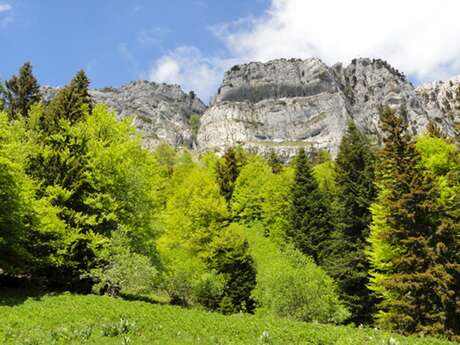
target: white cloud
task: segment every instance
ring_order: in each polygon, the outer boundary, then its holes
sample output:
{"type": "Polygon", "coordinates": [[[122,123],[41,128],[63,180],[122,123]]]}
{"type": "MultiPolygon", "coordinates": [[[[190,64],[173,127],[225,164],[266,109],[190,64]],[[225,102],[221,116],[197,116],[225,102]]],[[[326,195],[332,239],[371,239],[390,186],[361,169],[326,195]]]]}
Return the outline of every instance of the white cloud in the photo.
{"type": "Polygon", "coordinates": [[[210,78],[222,79],[221,68],[227,62],[265,61],[276,58],[299,58],[318,57],[330,64],[340,61],[346,63],[357,57],[369,57],[382,58],[406,74],[420,81],[426,81],[445,78],[460,73],[460,21],[457,16],[460,11],[460,0],[389,0],[382,2],[367,0],[271,0],[271,5],[264,15],[254,18],[243,18],[231,23],[225,23],[213,28],[213,32],[221,39],[227,49],[228,55],[223,59],[203,56],[194,48],[187,48],[193,59],[189,62],[184,51],[178,50],[159,59],[151,74],[152,78],[168,73],[168,80],[180,83],[186,82],[188,87],[192,87],[203,97],[201,90],[209,90],[210,78]]]}
{"type": "Polygon", "coordinates": [[[0,13],[7,12],[11,10],[12,8],[13,7],[9,4],[5,3],[0,3],[0,13]]]}
{"type": "Polygon", "coordinates": [[[179,47],[163,56],[156,61],[149,72],[148,78],[153,81],[158,82],[162,82],[181,85],[187,91],[195,91],[203,100],[207,101],[216,91],[219,84],[222,80],[224,71],[232,65],[233,61],[229,59],[211,58],[205,57],[198,48],[190,46],[179,47]]]}

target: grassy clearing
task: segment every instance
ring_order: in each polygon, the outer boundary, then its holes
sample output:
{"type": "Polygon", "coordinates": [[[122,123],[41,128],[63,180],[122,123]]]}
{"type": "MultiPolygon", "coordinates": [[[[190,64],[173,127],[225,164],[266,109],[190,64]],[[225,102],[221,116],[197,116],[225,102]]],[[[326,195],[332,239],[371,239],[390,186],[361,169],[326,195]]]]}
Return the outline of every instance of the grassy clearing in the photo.
{"type": "Polygon", "coordinates": [[[0,295],[0,344],[46,345],[53,344],[227,344],[255,344],[356,345],[372,344],[385,345],[441,345],[453,344],[446,341],[395,336],[385,332],[369,329],[313,324],[246,315],[237,315],[227,316],[196,310],[187,310],[171,306],[150,304],[145,302],[127,301],[98,296],[79,296],[68,294],[32,298],[8,297],[4,293],[0,295]]]}

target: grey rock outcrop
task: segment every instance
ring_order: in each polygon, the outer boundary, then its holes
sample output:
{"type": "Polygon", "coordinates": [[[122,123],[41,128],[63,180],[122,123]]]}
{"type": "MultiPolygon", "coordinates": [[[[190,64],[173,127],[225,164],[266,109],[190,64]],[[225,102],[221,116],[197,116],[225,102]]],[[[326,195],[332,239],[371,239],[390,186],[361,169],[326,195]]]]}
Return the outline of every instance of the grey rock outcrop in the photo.
{"type": "MultiPolygon", "coordinates": [[[[90,90],[90,94],[95,103],[105,103],[111,111],[116,112],[118,118],[121,119],[127,116],[132,116],[135,127],[142,132],[145,147],[152,148],[160,142],[164,142],[177,147],[192,147],[194,137],[190,123],[190,118],[192,114],[202,115],[207,108],[202,101],[195,96],[193,92],[187,94],[177,85],[161,84],[145,81],[133,81],[119,88],[106,88],[90,90]]],[[[43,87],[42,92],[45,101],[49,101],[57,92],[58,88],[43,87]]]]}
{"type": "MultiPolygon", "coordinates": [[[[280,59],[262,63],[252,63],[235,66],[226,73],[222,84],[201,120],[201,126],[198,136],[198,141],[200,149],[222,152],[228,147],[239,144],[255,152],[265,154],[273,149],[286,158],[290,157],[301,147],[325,149],[336,155],[337,150],[348,120],[353,119],[361,130],[372,137],[376,143],[381,141],[382,133],[379,127],[379,113],[382,106],[406,107],[412,131],[417,134],[424,129],[430,118],[435,118],[439,123],[445,116],[445,112],[438,104],[444,101],[443,91],[427,87],[415,89],[405,76],[384,61],[366,58],[353,60],[351,64],[345,67],[341,63],[330,67],[317,58],[304,60],[292,59],[280,59]],[[424,93],[430,93],[428,102],[424,93]]],[[[451,124],[444,121],[443,128],[449,132],[451,124]]]]}

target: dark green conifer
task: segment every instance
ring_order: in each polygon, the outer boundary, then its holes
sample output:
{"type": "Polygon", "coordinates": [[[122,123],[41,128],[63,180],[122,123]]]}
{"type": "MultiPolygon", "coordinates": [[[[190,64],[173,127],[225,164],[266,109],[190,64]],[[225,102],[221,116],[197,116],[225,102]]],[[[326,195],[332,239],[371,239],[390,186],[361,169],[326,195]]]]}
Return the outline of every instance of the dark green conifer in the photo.
{"type": "Polygon", "coordinates": [[[217,165],[217,179],[220,189],[221,194],[224,196],[227,202],[231,200],[233,193],[235,182],[239,175],[240,171],[242,167],[245,163],[245,159],[243,154],[241,151],[234,148],[230,148],[226,150],[224,155],[217,165]]]}
{"type": "Polygon", "coordinates": [[[357,324],[370,322],[372,318],[372,310],[374,303],[371,292],[366,286],[369,282],[368,269],[368,262],[364,252],[367,245],[368,229],[371,219],[371,214],[369,208],[375,197],[376,193],[374,185],[374,174],[375,156],[366,137],[361,133],[353,122],[349,122],[346,132],[340,145],[335,167],[335,177],[337,188],[337,213],[336,228],[334,236],[334,243],[330,247],[330,256],[325,267],[338,283],[344,300],[352,313],[351,320],[357,324]]]}
{"type": "Polygon", "coordinates": [[[327,207],[323,196],[313,175],[312,170],[304,149],[301,148],[296,158],[296,170],[294,183],[292,187],[292,205],[290,218],[290,222],[286,230],[287,234],[293,241],[296,247],[305,254],[310,256],[320,265],[325,258],[328,244],[332,228],[330,213],[327,207]]]}
{"type": "Polygon", "coordinates": [[[6,90],[5,95],[5,106],[11,117],[17,117],[18,115],[27,116],[31,105],[40,101],[41,97],[38,81],[33,74],[32,70],[32,66],[30,62],[26,62],[19,70],[19,76],[13,75],[9,81],[8,79],[5,83],[6,90]]]}
{"type": "Polygon", "coordinates": [[[268,158],[268,163],[272,169],[273,174],[277,174],[282,171],[283,167],[283,163],[279,157],[274,150],[272,150],[270,151],[270,155],[268,158]]]}
{"type": "Polygon", "coordinates": [[[452,319],[453,315],[458,316],[458,293],[456,298],[458,270],[458,250],[454,222],[450,221],[446,222],[446,210],[439,202],[439,194],[432,175],[422,168],[420,156],[411,137],[408,133],[408,124],[405,116],[398,116],[395,111],[386,108],[381,117],[382,126],[386,135],[384,139],[385,145],[381,152],[381,161],[378,180],[379,194],[376,204],[372,206],[373,220],[370,237],[371,248],[368,254],[372,264],[372,278],[370,287],[382,297],[378,317],[382,324],[406,333],[452,335],[454,327],[458,330],[458,320],[452,319]]]}
{"type": "Polygon", "coordinates": [[[91,113],[92,109],[92,105],[91,98],[89,94],[89,80],[83,70],[79,71],[68,85],[61,89],[48,106],[45,116],[45,126],[49,130],[56,130],[60,119],[67,119],[71,124],[76,122],[83,118],[87,114],[91,113]]]}

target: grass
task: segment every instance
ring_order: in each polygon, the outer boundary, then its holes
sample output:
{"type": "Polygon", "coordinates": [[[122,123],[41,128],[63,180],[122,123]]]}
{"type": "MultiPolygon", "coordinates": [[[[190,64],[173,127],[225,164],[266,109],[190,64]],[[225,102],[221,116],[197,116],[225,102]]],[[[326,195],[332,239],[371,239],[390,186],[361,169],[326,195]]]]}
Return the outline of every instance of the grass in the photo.
{"type": "Polygon", "coordinates": [[[249,344],[256,344],[355,345],[442,345],[453,344],[446,341],[411,337],[402,337],[371,329],[303,323],[266,317],[243,315],[224,316],[219,314],[164,305],[158,305],[137,301],[127,301],[101,296],[81,296],[68,294],[50,295],[26,299],[22,297],[16,298],[0,293],[0,344],[42,345],[65,344],[116,344],[120,345],[135,344],[249,344]]]}

